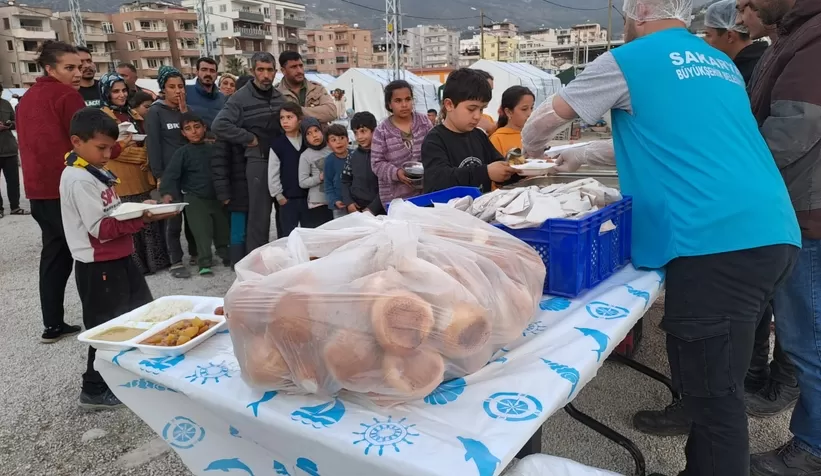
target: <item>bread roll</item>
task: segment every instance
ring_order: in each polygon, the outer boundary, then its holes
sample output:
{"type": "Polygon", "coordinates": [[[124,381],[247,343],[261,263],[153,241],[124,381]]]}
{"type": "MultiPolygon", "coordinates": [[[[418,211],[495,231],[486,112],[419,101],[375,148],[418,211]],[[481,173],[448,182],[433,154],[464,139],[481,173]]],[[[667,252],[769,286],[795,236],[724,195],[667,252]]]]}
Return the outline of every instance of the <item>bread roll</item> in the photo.
{"type": "Polygon", "coordinates": [[[431,305],[413,293],[405,291],[393,291],[386,295],[378,296],[371,309],[371,321],[374,335],[382,348],[389,352],[399,355],[409,355],[426,341],[434,325],[434,319],[431,305]]]}
{"type": "Polygon", "coordinates": [[[289,368],[282,355],[272,341],[260,336],[250,336],[243,347],[244,362],[240,360],[243,372],[250,384],[254,386],[271,388],[280,386],[289,382],[290,374],[289,368]]]}
{"type": "Polygon", "coordinates": [[[449,319],[444,328],[435,332],[435,339],[440,342],[443,355],[453,358],[458,358],[476,354],[488,343],[492,332],[492,324],[489,318],[487,310],[477,305],[466,303],[457,303],[452,309],[449,319]]]}
{"type": "Polygon", "coordinates": [[[430,350],[416,350],[401,356],[387,353],[383,361],[383,370],[385,377],[385,383],[402,397],[413,398],[420,398],[426,396],[432,391],[443,381],[444,373],[444,362],[440,354],[430,350]]]}
{"type": "Polygon", "coordinates": [[[373,337],[367,334],[347,329],[341,329],[336,331],[324,347],[323,360],[330,376],[340,383],[347,389],[360,392],[366,392],[379,386],[383,379],[381,368],[383,352],[373,337]]]}

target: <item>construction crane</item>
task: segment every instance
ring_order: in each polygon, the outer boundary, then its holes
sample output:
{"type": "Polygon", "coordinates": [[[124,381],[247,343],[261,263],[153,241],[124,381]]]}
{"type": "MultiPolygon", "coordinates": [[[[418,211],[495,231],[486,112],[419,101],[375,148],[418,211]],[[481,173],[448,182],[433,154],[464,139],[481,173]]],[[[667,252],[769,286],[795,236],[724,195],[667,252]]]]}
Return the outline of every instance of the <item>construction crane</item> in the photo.
{"type": "Polygon", "coordinates": [[[386,0],[386,47],[388,55],[388,69],[392,72],[394,80],[401,79],[402,75],[401,49],[402,45],[401,36],[402,32],[401,19],[401,11],[400,0],[386,0]]]}
{"type": "Polygon", "coordinates": [[[69,0],[69,4],[71,16],[71,26],[75,44],[79,46],[86,46],[86,42],[84,32],[84,27],[83,20],[79,4],[79,0],[69,0]]]}

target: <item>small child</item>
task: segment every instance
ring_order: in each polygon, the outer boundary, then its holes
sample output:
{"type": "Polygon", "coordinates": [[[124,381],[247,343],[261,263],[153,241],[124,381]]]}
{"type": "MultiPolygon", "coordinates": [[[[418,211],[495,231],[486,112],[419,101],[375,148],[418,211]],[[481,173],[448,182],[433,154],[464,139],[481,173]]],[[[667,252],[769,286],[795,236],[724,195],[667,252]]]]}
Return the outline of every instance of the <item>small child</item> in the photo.
{"type": "Polygon", "coordinates": [[[424,194],[456,186],[468,186],[477,187],[486,192],[490,192],[492,182],[504,183],[510,180],[516,174],[516,170],[506,163],[503,156],[495,149],[483,131],[477,128],[484,110],[492,96],[491,86],[485,77],[468,68],[462,68],[451,73],[444,86],[443,95],[443,103],[446,113],[444,121],[439,125],[434,127],[426,137],[422,146],[422,160],[424,167],[424,194]]]}
{"type": "Polygon", "coordinates": [[[186,215],[197,246],[197,261],[200,276],[212,276],[212,241],[224,266],[231,264],[228,252],[229,236],[229,226],[228,217],[223,205],[217,198],[213,183],[211,164],[215,149],[214,143],[205,141],[206,127],[204,121],[194,114],[189,112],[181,116],[179,127],[188,143],[176,151],[161,180],[160,190],[164,203],[170,203],[175,200],[187,202],[186,215]]]}
{"type": "MultiPolygon", "coordinates": [[[[118,221],[108,215],[121,203],[114,187],[120,180],[105,168],[119,134],[117,123],[99,108],[84,108],[73,115],[70,128],[73,151],[66,154],[66,166],[60,179],[61,214],[66,240],[75,263],[75,279],[82,306],[84,327],[90,329],[150,302],[153,298],[143,275],[130,256],[134,251],[132,235],[140,231],[146,223],[168,218],[173,215],[153,216],[147,213],[132,220],[118,221]]],[[[85,409],[94,410],[118,407],[122,404],[111,391],[99,373],[94,369],[95,349],[89,346],[86,372],[82,376],[82,390],[80,396],[80,406],[85,409]]]]}
{"type": "Polygon", "coordinates": [[[371,164],[371,145],[373,133],[377,126],[377,120],[371,112],[361,112],[355,114],[351,120],[351,128],[355,134],[358,147],[350,155],[343,170],[341,180],[341,192],[346,209],[350,213],[361,211],[368,211],[374,215],[384,214],[384,210],[379,194],[378,178],[373,172],[371,164]]]}
{"type": "Polygon", "coordinates": [[[329,209],[325,189],[324,179],[325,161],[331,151],[327,146],[325,138],[318,120],[311,117],[307,117],[301,121],[301,129],[305,144],[305,149],[300,156],[299,169],[299,184],[304,189],[308,189],[308,222],[301,225],[307,228],[314,228],[330,221],[334,218],[332,213],[329,209]]]}
{"type": "MultiPolygon", "coordinates": [[[[269,191],[279,204],[279,222],[282,236],[286,237],[299,225],[305,226],[310,223],[307,199],[308,191],[300,187],[299,180],[299,172],[300,156],[304,149],[303,138],[300,127],[300,122],[303,117],[303,110],[298,104],[287,102],[281,107],[279,118],[284,134],[274,139],[271,143],[271,148],[268,167],[269,191]]],[[[275,221],[274,210],[272,214],[272,228],[275,221]]]]}
{"type": "Polygon", "coordinates": [[[523,86],[512,86],[503,92],[499,113],[496,132],[490,138],[491,143],[501,155],[506,156],[510,150],[515,148],[522,149],[521,131],[532,113],[534,105],[535,97],[531,90],[523,86]]]}
{"type": "Polygon", "coordinates": [[[339,124],[332,124],[327,131],[327,139],[332,153],[328,155],[325,164],[324,176],[327,184],[325,188],[328,206],[333,212],[333,218],[335,219],[345,215],[349,212],[343,200],[341,183],[342,173],[350,153],[348,148],[349,144],[348,133],[347,129],[343,126],[339,124]]]}

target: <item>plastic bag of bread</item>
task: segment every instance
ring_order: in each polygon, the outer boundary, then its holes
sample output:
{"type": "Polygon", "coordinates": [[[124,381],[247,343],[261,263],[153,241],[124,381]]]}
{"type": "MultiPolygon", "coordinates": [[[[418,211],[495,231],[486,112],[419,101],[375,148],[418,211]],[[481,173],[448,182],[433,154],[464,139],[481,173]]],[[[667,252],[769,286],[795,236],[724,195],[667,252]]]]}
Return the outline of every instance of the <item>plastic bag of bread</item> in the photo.
{"type": "Polygon", "coordinates": [[[330,396],[341,391],[353,392],[382,405],[424,398],[446,378],[460,377],[480,370],[497,350],[518,338],[536,312],[546,271],[537,253],[516,239],[463,212],[449,209],[423,209],[397,201],[386,218],[356,213],[311,230],[297,229],[289,236],[253,251],[237,265],[237,279],[225,298],[225,308],[235,352],[245,381],[258,388],[296,391],[330,396]]]}

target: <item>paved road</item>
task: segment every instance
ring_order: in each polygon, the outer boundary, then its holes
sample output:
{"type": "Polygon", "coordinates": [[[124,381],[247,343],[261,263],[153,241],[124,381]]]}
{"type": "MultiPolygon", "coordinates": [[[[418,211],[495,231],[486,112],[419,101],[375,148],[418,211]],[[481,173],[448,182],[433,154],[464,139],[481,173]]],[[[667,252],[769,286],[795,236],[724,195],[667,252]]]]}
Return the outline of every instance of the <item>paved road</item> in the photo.
{"type": "MultiPolygon", "coordinates": [[[[0,393],[0,475],[163,475],[185,475],[190,474],[175,454],[129,409],[98,413],[82,413],[77,406],[81,375],[85,368],[86,348],[73,338],[49,346],[38,343],[42,327],[39,305],[37,273],[40,242],[39,229],[31,217],[6,217],[0,221],[0,393]]],[[[629,428],[632,412],[642,408],[662,407],[669,399],[665,388],[629,369],[607,363],[575,401],[576,406],[632,438],[644,452],[651,470],[673,475],[683,468],[684,438],[656,438],[642,436],[629,428]]],[[[566,457],[591,465],[630,474],[633,462],[624,450],[561,413],[551,418],[544,427],[543,452],[566,457]]],[[[216,276],[209,278],[196,277],[185,281],[175,280],[165,273],[149,277],[148,282],[155,297],[173,294],[224,295],[234,278],[226,268],[216,268],[216,276]]],[[[663,350],[663,335],[657,328],[661,308],[657,302],[649,313],[639,360],[662,371],[667,365],[663,350]]],[[[751,420],[752,450],[766,450],[788,439],[788,414],[769,420],[751,420]]],[[[66,293],[66,313],[68,323],[81,324],[81,309],[72,277],[66,293]]],[[[5,196],[5,184],[3,180],[0,190],[5,196]]]]}

